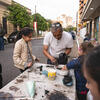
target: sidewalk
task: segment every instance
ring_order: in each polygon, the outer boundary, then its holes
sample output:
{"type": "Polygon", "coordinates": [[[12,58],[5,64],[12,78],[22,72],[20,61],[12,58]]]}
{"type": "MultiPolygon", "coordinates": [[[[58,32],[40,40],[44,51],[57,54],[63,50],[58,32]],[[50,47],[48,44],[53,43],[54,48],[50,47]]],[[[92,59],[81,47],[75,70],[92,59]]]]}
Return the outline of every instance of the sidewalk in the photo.
{"type": "Polygon", "coordinates": [[[42,37],[34,37],[31,39],[41,39],[45,37],[40,36],[42,37]]]}
{"type": "Polygon", "coordinates": [[[71,52],[69,56],[70,56],[70,59],[68,60],[70,60],[74,58],[78,57],[78,48],[79,46],[83,41],[82,37],[78,36],[76,36],[76,40],[73,41],[73,47],[71,52]]]}
{"type": "Polygon", "coordinates": [[[77,35],[76,36],[76,40],[78,48],[79,46],[83,41],[83,38],[77,35]]]}

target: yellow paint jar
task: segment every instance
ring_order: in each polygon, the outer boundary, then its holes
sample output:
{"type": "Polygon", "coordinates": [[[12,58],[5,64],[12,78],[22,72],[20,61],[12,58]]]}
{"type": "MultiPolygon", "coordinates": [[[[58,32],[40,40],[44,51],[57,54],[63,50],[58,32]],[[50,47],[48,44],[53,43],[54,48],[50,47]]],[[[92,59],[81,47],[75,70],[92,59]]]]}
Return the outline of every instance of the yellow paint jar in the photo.
{"type": "Polygon", "coordinates": [[[52,69],[49,69],[48,72],[48,79],[53,80],[55,80],[56,74],[56,70],[52,69]]]}

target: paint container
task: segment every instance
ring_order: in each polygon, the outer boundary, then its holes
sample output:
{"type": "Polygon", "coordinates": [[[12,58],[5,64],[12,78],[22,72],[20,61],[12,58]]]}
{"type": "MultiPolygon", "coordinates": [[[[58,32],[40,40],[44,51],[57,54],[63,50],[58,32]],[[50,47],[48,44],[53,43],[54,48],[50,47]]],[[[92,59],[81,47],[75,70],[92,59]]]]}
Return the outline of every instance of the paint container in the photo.
{"type": "Polygon", "coordinates": [[[48,79],[51,80],[55,80],[56,76],[56,70],[54,69],[49,69],[48,72],[48,79]]]}

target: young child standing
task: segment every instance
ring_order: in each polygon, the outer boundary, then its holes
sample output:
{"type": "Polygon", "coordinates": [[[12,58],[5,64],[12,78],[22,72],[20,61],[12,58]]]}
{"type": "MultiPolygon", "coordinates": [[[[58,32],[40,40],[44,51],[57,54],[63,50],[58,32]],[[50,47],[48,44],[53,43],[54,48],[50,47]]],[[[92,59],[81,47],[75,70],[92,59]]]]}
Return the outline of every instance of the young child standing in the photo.
{"type": "Polygon", "coordinates": [[[19,68],[21,72],[21,73],[25,71],[27,69],[31,67],[32,67],[32,66],[35,60],[36,62],[37,58],[33,55],[32,54],[32,46],[31,42],[32,38],[33,30],[28,27],[24,27],[20,32],[21,32],[22,38],[18,40],[15,44],[13,55],[13,59],[15,67],[19,68]]]}
{"type": "Polygon", "coordinates": [[[84,61],[84,56],[93,49],[94,46],[89,42],[84,42],[82,43],[81,44],[79,48],[78,47],[78,51],[79,57],[77,58],[72,60],[65,65],[62,69],[63,70],[68,70],[66,69],[70,70],[68,69],[74,69],[76,81],[76,92],[78,100],[86,100],[88,90],[85,86],[86,84],[86,80],[83,75],[81,69],[82,69],[83,59],[84,61]]]}

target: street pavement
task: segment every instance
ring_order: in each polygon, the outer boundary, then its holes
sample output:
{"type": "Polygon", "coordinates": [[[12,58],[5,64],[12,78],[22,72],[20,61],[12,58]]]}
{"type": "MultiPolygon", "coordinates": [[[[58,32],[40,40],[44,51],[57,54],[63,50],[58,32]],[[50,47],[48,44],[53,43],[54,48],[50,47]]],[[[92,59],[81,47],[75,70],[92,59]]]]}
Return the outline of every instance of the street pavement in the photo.
{"type": "MultiPolygon", "coordinates": [[[[5,45],[5,50],[4,51],[0,51],[0,62],[2,65],[2,69],[3,69],[2,73],[3,77],[3,86],[4,86],[20,74],[20,72],[15,66],[14,68],[13,61],[13,57],[12,59],[13,53],[14,44],[12,42],[11,44],[5,45]]],[[[33,39],[32,42],[32,52],[35,56],[39,58],[41,63],[46,63],[46,59],[47,60],[45,56],[44,57],[42,50],[43,52],[43,39],[41,38],[37,38],[39,39],[33,39]]],[[[77,51],[77,43],[75,39],[74,41],[74,46],[71,53],[70,54],[69,60],[72,60],[70,59],[74,58],[78,56],[77,51]]]]}
{"type": "MultiPolygon", "coordinates": [[[[2,65],[2,69],[3,83],[3,87],[5,85],[16,77],[20,74],[20,72],[15,66],[14,68],[13,60],[12,55],[13,57],[13,51],[14,45],[15,44],[11,43],[7,45],[5,45],[5,50],[4,51],[0,51],[0,62],[2,65]]],[[[42,44],[43,39],[33,39],[32,42],[32,51],[33,49],[32,53],[39,58],[41,63],[46,63],[46,57],[43,55],[42,50],[43,45],[42,47],[43,42],[42,44]]]]}

